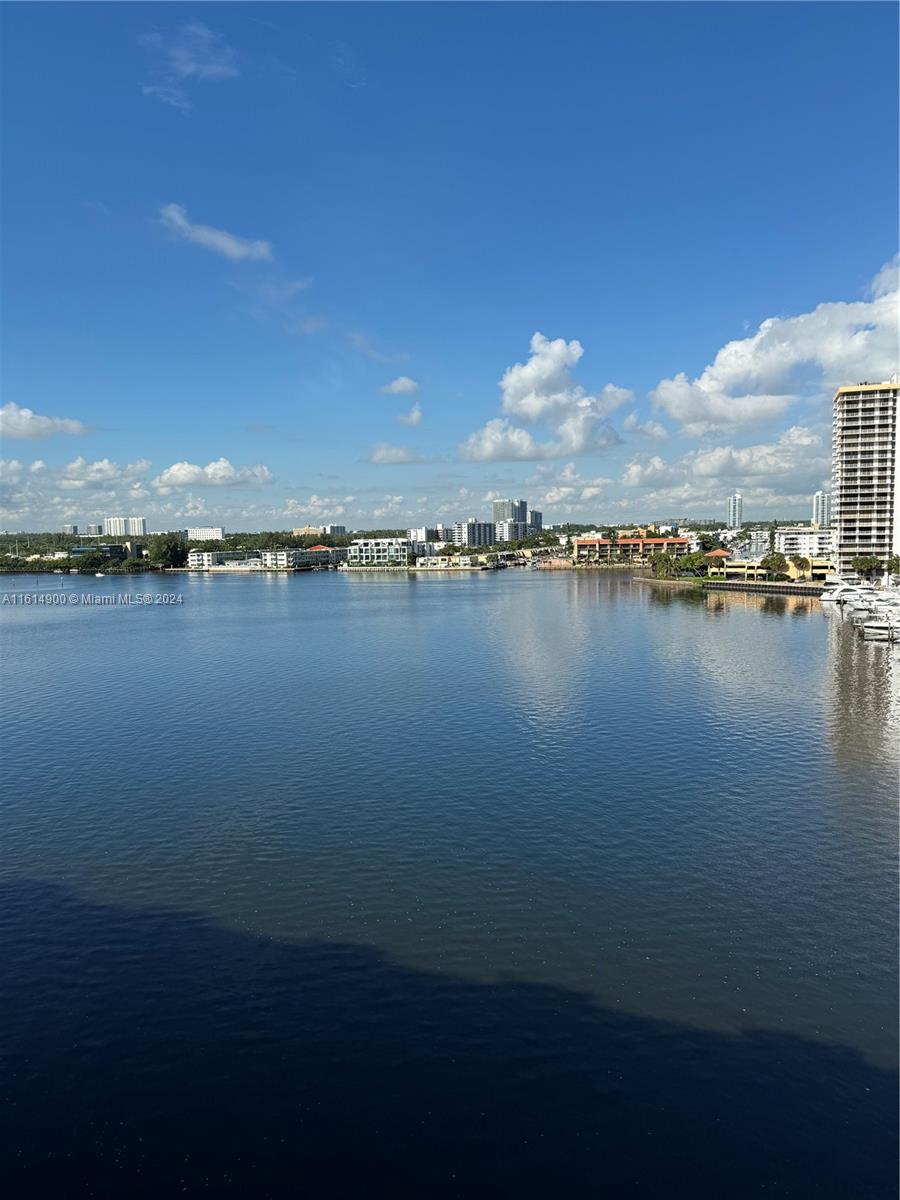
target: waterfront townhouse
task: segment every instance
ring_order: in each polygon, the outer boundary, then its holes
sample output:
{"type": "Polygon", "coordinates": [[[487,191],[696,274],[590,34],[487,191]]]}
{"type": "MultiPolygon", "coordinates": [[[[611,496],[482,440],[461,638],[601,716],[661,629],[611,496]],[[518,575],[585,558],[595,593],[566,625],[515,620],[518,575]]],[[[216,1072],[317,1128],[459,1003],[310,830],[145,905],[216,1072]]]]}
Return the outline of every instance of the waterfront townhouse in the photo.
{"type": "Polygon", "coordinates": [[[188,570],[209,570],[219,567],[249,567],[254,566],[258,569],[261,565],[258,553],[243,551],[205,551],[197,549],[192,549],[188,552],[187,565],[188,570]]]}
{"type": "Polygon", "coordinates": [[[573,539],[572,557],[576,565],[600,564],[614,561],[645,564],[653,554],[664,553],[679,556],[689,553],[689,538],[678,536],[675,537],[624,537],[612,542],[607,538],[602,537],[580,538],[573,539]]]}
{"type": "Polygon", "coordinates": [[[349,547],[347,565],[351,569],[382,569],[407,567],[411,546],[410,540],[403,538],[377,538],[373,539],[355,539],[349,547]]]}

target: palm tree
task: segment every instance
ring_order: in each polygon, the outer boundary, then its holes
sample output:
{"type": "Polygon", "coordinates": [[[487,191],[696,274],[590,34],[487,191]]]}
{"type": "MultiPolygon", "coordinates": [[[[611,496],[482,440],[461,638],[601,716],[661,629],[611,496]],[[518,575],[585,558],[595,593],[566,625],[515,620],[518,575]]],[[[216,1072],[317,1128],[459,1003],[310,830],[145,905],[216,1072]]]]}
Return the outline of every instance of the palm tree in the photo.
{"type": "Polygon", "coordinates": [[[807,571],[811,569],[811,560],[799,555],[792,555],[790,560],[797,570],[800,577],[804,578],[807,571]]]}

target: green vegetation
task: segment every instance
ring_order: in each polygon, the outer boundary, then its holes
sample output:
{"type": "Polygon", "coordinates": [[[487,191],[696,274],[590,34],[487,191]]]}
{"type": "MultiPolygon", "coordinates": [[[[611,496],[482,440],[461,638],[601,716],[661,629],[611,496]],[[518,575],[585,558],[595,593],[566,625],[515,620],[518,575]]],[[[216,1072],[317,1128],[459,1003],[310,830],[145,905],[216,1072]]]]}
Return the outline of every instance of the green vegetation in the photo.
{"type": "Polygon", "coordinates": [[[868,555],[861,555],[856,557],[852,560],[851,565],[854,571],[863,576],[870,577],[884,570],[883,560],[876,556],[868,555]]]}
{"type": "Polygon", "coordinates": [[[188,544],[186,540],[176,533],[167,533],[154,536],[148,540],[148,546],[150,561],[155,566],[163,568],[180,568],[186,565],[188,553],[188,544]]]}
{"type": "Polygon", "coordinates": [[[788,574],[788,560],[781,552],[771,552],[760,561],[760,565],[770,577],[776,577],[780,576],[784,579],[788,574]]]}
{"type": "Polygon", "coordinates": [[[658,553],[650,556],[649,563],[653,577],[661,579],[673,579],[687,576],[701,578],[706,575],[708,568],[708,562],[703,551],[700,551],[678,557],[668,553],[658,553]]]}
{"type": "Polygon", "coordinates": [[[721,547],[721,542],[718,532],[707,531],[698,533],[698,540],[701,552],[706,553],[721,547]]]}
{"type": "Polygon", "coordinates": [[[790,561],[794,565],[798,572],[799,578],[805,578],[807,572],[810,571],[812,564],[809,558],[798,555],[792,555],[790,561]]]}

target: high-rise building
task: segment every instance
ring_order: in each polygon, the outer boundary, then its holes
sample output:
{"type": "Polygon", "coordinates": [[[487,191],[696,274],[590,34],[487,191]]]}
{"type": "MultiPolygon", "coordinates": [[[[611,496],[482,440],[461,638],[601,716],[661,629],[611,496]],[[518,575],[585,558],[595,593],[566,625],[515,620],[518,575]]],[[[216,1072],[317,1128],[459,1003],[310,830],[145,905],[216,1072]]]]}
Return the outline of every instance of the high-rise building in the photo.
{"type": "Polygon", "coordinates": [[[347,536],[347,529],[344,525],[334,524],[327,524],[322,526],[322,534],[325,536],[347,536]]]}
{"type": "Polygon", "coordinates": [[[510,520],[527,524],[528,514],[527,500],[500,499],[493,501],[492,510],[493,523],[496,524],[501,521],[510,520]]]}
{"type": "Polygon", "coordinates": [[[457,522],[454,526],[453,544],[470,546],[475,545],[491,545],[496,543],[496,527],[494,522],[479,522],[472,516],[465,522],[457,522]]]}
{"type": "Polygon", "coordinates": [[[543,527],[542,512],[539,510],[528,510],[527,523],[532,532],[536,534],[541,532],[543,527]]]}
{"type": "Polygon", "coordinates": [[[739,529],[742,525],[742,497],[739,492],[735,492],[728,498],[727,507],[727,524],[730,529],[739,529]]]}
{"type": "Polygon", "coordinates": [[[103,520],[103,534],[107,536],[146,536],[146,519],[142,517],[108,517],[103,520]]]}
{"type": "Polygon", "coordinates": [[[898,395],[900,388],[895,380],[838,387],[833,400],[832,451],[832,497],[837,563],[839,572],[852,571],[852,560],[859,556],[877,557],[885,562],[888,556],[900,554],[900,490],[897,485],[897,467],[900,456],[900,422],[898,418],[898,395]]]}
{"type": "Polygon", "coordinates": [[[529,528],[526,523],[510,520],[504,520],[497,523],[495,527],[495,536],[497,544],[515,541],[522,540],[529,536],[529,528]]]}
{"type": "Polygon", "coordinates": [[[67,524],[63,526],[63,533],[69,535],[78,535],[78,524],[67,524]]]}
{"type": "Polygon", "coordinates": [[[819,527],[826,528],[831,525],[831,493],[823,491],[818,491],[813,495],[812,514],[812,524],[819,527]]]}
{"type": "Polygon", "coordinates": [[[102,533],[102,528],[100,524],[93,524],[89,523],[86,528],[86,536],[100,536],[102,533]]]}

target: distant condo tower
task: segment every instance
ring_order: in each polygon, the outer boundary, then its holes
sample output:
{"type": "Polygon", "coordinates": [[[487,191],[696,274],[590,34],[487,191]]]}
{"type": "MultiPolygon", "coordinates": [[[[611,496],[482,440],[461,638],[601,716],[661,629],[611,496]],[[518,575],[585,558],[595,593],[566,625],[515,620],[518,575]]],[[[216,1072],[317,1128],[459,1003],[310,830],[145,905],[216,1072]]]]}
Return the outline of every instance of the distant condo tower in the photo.
{"type": "Polygon", "coordinates": [[[898,395],[900,388],[895,377],[890,381],[838,387],[833,400],[832,453],[832,496],[837,564],[840,572],[852,571],[852,560],[858,556],[878,557],[884,564],[890,555],[900,554],[900,490],[897,486],[897,466],[900,455],[900,422],[898,418],[898,395]]]}
{"type": "Polygon", "coordinates": [[[727,507],[727,524],[730,529],[740,529],[742,525],[742,497],[739,492],[735,492],[728,498],[727,507]]]}
{"type": "Polygon", "coordinates": [[[823,491],[818,491],[813,495],[812,514],[812,524],[821,528],[826,528],[830,526],[831,522],[831,493],[823,491]]]}
{"type": "Polygon", "coordinates": [[[146,536],[146,519],[142,517],[108,517],[103,520],[103,534],[107,536],[146,536]]]}
{"type": "Polygon", "coordinates": [[[505,521],[512,521],[527,525],[528,515],[527,500],[502,499],[493,501],[493,525],[505,521]]]}

